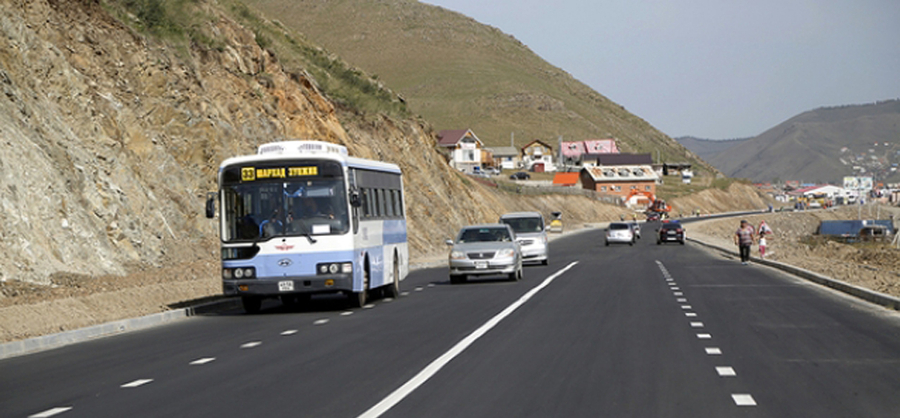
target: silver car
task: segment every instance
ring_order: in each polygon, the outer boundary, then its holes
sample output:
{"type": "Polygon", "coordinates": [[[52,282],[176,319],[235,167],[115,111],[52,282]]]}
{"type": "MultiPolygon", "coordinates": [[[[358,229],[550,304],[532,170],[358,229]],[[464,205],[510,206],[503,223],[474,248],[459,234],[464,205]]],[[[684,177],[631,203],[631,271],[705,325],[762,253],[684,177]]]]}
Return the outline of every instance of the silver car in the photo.
{"type": "Polygon", "coordinates": [[[611,223],[606,230],[606,236],[605,245],[607,246],[611,243],[626,243],[634,246],[635,238],[633,230],[629,224],[625,223],[611,223]]]}
{"type": "Polygon", "coordinates": [[[517,212],[506,214],[500,217],[499,222],[510,226],[515,233],[516,239],[519,242],[524,262],[533,262],[549,265],[549,250],[547,229],[542,214],[538,212],[517,212]]]}
{"type": "Polygon", "coordinates": [[[515,238],[515,232],[506,224],[486,224],[482,225],[467,226],[461,229],[455,241],[447,239],[446,243],[452,247],[449,257],[449,272],[450,282],[454,284],[465,282],[469,276],[478,275],[506,275],[510,281],[522,280],[522,257],[520,247],[515,238]]]}

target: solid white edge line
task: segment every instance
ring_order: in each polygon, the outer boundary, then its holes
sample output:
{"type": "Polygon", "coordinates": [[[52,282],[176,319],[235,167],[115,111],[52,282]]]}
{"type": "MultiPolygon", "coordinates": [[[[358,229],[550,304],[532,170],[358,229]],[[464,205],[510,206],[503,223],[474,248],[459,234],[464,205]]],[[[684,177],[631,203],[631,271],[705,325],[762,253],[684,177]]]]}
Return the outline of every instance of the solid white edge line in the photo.
{"type": "Polygon", "coordinates": [[[72,409],[72,407],[57,407],[39,413],[27,416],[30,418],[48,418],[61,413],[68,411],[72,409]]]}
{"type": "Polygon", "coordinates": [[[575,261],[547,278],[542,283],[535,287],[460,341],[449,350],[437,358],[412,378],[371,408],[357,417],[359,418],[375,418],[380,416],[398,403],[433,376],[443,367],[465,350],[469,346],[490,330],[553,281],[579,262],[575,261]]]}

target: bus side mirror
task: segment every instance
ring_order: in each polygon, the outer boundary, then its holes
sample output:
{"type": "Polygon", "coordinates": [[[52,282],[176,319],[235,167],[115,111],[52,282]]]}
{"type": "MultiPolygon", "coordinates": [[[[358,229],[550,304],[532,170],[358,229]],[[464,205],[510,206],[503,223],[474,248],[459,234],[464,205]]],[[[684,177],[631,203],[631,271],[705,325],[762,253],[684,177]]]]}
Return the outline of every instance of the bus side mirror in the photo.
{"type": "Polygon", "coordinates": [[[207,199],[205,207],[205,213],[207,218],[211,219],[215,217],[215,201],[218,193],[212,192],[207,193],[207,199]]]}
{"type": "Polygon", "coordinates": [[[361,206],[361,202],[359,192],[354,190],[355,191],[351,191],[349,198],[350,198],[350,202],[351,206],[355,207],[359,207],[361,206]]]}

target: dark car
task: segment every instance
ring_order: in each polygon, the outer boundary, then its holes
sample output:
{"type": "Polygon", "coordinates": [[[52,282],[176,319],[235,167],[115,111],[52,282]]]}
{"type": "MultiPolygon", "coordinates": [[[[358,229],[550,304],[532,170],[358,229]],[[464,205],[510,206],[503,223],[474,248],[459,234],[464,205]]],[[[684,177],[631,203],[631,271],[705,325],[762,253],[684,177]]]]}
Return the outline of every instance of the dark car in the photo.
{"type": "Polygon", "coordinates": [[[657,240],[657,244],[660,245],[663,243],[672,241],[681,243],[683,246],[685,243],[685,231],[683,225],[678,222],[663,222],[658,230],[657,240]]]}
{"type": "Polygon", "coordinates": [[[513,180],[526,180],[530,179],[530,175],[526,172],[519,171],[511,175],[510,176],[509,178],[513,180]]]}

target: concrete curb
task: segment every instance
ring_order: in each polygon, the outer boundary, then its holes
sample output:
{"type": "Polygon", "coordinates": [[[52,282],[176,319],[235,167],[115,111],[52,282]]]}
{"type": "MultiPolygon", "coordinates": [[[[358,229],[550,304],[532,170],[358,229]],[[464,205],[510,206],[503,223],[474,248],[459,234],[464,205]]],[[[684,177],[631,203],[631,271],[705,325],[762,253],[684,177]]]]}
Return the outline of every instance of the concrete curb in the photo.
{"type": "MultiPolygon", "coordinates": [[[[775,268],[813,282],[839,291],[872,303],[877,304],[892,309],[900,311],[900,299],[892,296],[868,289],[860,287],[814,272],[788,264],[775,261],[751,257],[754,262],[760,264],[775,268]]],[[[723,253],[739,257],[739,253],[731,249],[724,248],[717,245],[705,242],[688,236],[687,240],[723,253]]]]}
{"type": "Polygon", "coordinates": [[[197,305],[140,317],[121,320],[53,334],[0,344],[0,360],[57,348],[81,342],[127,332],[145,329],[180,320],[188,317],[216,312],[241,306],[238,298],[223,298],[219,300],[201,303],[197,305]]]}

